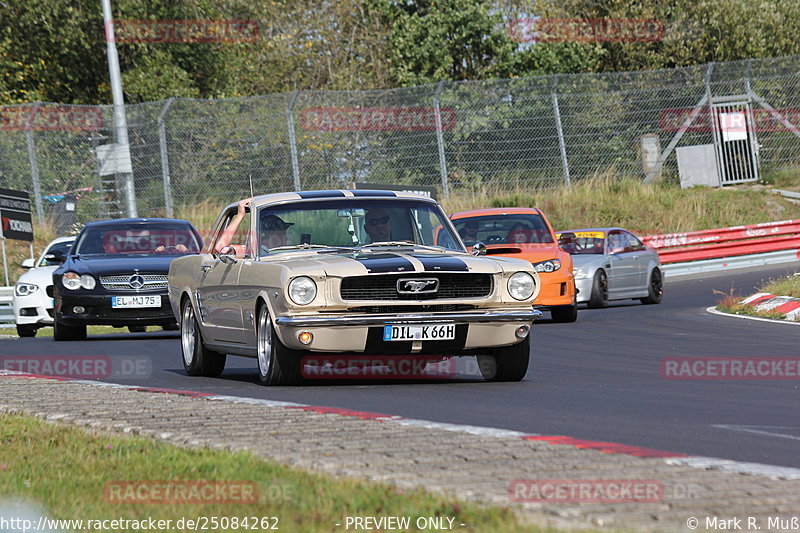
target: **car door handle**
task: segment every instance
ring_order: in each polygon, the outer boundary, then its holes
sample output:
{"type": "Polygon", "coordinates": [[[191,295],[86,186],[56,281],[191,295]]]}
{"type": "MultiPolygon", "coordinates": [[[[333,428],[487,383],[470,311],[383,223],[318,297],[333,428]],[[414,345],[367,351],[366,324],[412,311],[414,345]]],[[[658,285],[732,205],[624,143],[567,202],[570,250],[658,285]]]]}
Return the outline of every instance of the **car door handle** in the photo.
{"type": "Polygon", "coordinates": [[[207,272],[213,267],[210,265],[201,265],[201,269],[203,272],[207,272]]]}

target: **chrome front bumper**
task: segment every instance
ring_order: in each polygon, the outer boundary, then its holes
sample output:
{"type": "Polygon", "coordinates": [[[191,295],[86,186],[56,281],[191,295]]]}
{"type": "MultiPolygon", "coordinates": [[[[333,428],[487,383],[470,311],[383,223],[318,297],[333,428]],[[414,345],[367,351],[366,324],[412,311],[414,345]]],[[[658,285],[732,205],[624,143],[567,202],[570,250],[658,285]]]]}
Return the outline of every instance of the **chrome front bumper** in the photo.
{"type": "Polygon", "coordinates": [[[314,327],[381,326],[387,323],[397,324],[442,323],[485,323],[516,322],[531,323],[534,319],[543,317],[541,311],[534,309],[528,310],[458,313],[379,314],[374,315],[344,316],[327,315],[319,316],[276,317],[273,322],[278,326],[309,328],[314,327]]]}

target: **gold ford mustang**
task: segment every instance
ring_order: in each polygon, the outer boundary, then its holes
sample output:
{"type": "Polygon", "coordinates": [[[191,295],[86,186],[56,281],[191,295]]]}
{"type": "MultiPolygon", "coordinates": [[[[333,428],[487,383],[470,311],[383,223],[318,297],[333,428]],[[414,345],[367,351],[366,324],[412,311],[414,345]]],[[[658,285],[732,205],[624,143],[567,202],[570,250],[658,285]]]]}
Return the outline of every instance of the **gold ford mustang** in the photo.
{"type": "Polygon", "coordinates": [[[495,381],[520,381],[526,374],[530,353],[530,326],[539,312],[531,308],[541,283],[531,263],[514,258],[491,258],[468,254],[449,220],[435,201],[418,194],[388,191],[337,190],[271,194],[229,205],[218,217],[201,253],[172,260],[169,272],[169,299],[180,325],[184,368],[189,375],[216,376],[223,371],[227,354],[257,358],[260,382],[266,385],[295,384],[303,379],[304,356],[332,353],[356,359],[367,354],[385,357],[430,357],[432,361],[448,357],[476,355],[482,377],[495,381]]]}

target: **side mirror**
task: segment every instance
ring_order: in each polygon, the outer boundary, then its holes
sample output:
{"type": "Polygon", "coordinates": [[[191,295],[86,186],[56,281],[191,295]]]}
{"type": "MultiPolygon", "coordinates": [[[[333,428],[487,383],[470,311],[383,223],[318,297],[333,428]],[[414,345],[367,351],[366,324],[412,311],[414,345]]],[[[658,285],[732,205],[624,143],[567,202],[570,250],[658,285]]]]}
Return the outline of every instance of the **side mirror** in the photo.
{"type": "Polygon", "coordinates": [[[236,253],[235,249],[231,246],[227,246],[222,248],[219,253],[219,257],[220,261],[226,264],[235,264],[237,260],[236,259],[236,253]]]}
{"type": "Polygon", "coordinates": [[[481,242],[476,242],[472,247],[471,254],[477,256],[485,256],[487,252],[487,249],[485,244],[481,242]]]}
{"type": "Polygon", "coordinates": [[[32,268],[35,266],[34,259],[30,258],[24,260],[21,264],[22,267],[28,269],[32,268]]]}
{"type": "Polygon", "coordinates": [[[48,265],[64,264],[65,260],[64,254],[60,249],[51,253],[46,254],[44,257],[48,265]]]}

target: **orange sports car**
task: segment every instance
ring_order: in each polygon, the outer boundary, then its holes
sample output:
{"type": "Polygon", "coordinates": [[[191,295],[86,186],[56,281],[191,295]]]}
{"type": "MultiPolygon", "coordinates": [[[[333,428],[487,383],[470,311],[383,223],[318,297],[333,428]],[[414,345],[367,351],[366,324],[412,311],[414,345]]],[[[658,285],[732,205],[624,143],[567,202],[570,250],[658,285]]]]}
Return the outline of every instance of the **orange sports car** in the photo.
{"type": "Polygon", "coordinates": [[[574,322],[577,318],[577,308],[575,284],[571,256],[560,248],[552,227],[544,214],[537,208],[491,208],[454,213],[450,217],[466,246],[470,247],[478,243],[484,243],[487,255],[498,255],[525,259],[533,264],[540,277],[542,283],[540,292],[534,303],[534,307],[550,310],[552,319],[557,322],[574,322]]]}

